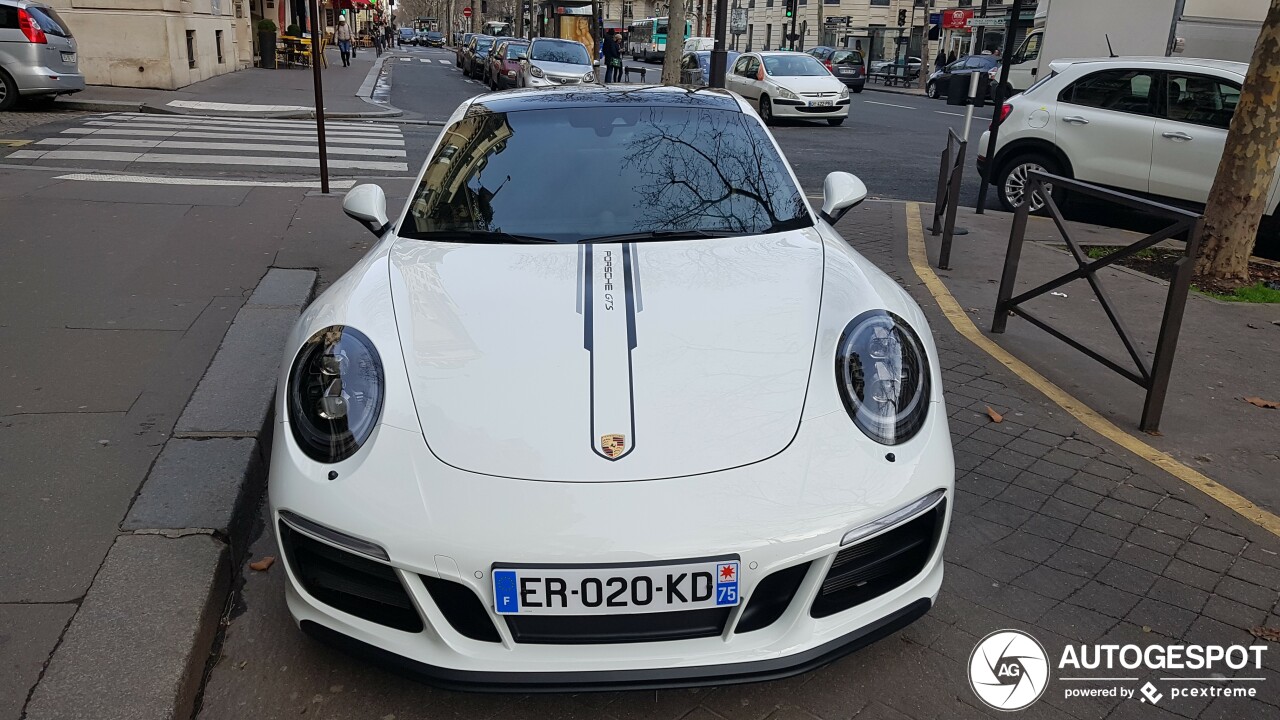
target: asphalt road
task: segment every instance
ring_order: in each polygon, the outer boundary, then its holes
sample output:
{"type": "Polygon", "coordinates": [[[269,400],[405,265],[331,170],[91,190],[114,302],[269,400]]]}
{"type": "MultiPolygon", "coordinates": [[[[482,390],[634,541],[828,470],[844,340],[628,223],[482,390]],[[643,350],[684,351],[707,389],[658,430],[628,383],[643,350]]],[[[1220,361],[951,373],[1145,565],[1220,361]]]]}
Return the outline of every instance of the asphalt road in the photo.
{"type": "MultiPolygon", "coordinates": [[[[809,195],[820,195],[824,177],[835,170],[856,173],[866,184],[872,198],[933,201],[940,155],[945,146],[949,127],[960,133],[963,128],[963,115],[955,108],[926,98],[867,90],[853,96],[850,119],[842,126],[832,128],[824,122],[782,121],[772,131],[809,195]]],[[[489,90],[479,82],[466,78],[454,64],[455,54],[449,49],[412,48],[402,51],[412,59],[396,62],[393,69],[391,101],[397,107],[425,120],[445,121],[461,101],[489,90]]],[[[975,170],[970,163],[962,189],[962,205],[976,202],[978,183],[975,170]]],[[[990,119],[990,107],[977,111],[969,136],[976,142],[990,119]]],[[[648,65],[651,80],[659,66],[648,65]]]]}

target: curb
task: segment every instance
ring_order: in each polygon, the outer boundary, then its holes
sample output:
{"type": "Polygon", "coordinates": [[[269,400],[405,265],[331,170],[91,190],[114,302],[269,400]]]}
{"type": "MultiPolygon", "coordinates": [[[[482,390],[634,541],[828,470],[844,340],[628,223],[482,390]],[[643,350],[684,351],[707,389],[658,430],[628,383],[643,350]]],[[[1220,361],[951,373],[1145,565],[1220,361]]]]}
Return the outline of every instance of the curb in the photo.
{"type": "Polygon", "coordinates": [[[204,675],[232,589],[232,579],[245,556],[265,483],[270,452],[273,405],[283,342],[315,291],[315,271],[270,268],[237,314],[145,480],[108,553],[27,704],[25,717],[34,720],[76,718],[99,720],[190,717],[198,699],[204,675]],[[140,599],[138,588],[163,589],[140,599]]]}

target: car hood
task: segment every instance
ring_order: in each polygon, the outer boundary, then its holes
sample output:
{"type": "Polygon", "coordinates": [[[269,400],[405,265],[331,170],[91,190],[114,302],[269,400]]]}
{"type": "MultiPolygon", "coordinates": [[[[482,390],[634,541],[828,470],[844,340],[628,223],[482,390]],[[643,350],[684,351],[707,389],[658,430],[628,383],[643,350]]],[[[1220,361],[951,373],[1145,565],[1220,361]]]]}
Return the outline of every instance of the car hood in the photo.
{"type": "Polygon", "coordinates": [[[541,69],[546,73],[554,75],[579,78],[588,72],[592,71],[592,66],[588,65],[568,63],[562,63],[538,60],[540,61],[530,61],[530,64],[535,65],[541,69]]]}
{"type": "Polygon", "coordinates": [[[667,478],[710,472],[760,461],[784,450],[797,433],[805,402],[822,291],[823,247],[819,233],[811,229],[756,237],[591,245],[479,245],[398,240],[391,251],[390,281],[405,364],[421,428],[430,449],[441,461],[463,470],[497,476],[548,481],[610,481],[667,478]]]}
{"type": "Polygon", "coordinates": [[[819,76],[768,76],[771,81],[780,86],[797,93],[816,92],[838,92],[844,88],[843,83],[831,75],[823,75],[819,76]]]}

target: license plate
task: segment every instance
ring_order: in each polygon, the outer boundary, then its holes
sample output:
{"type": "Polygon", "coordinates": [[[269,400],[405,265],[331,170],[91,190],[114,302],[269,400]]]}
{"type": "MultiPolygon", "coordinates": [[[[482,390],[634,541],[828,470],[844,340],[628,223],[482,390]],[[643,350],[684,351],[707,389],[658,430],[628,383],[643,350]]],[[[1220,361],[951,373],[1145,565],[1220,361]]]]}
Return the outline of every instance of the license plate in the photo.
{"type": "Polygon", "coordinates": [[[690,563],[644,566],[590,566],[557,568],[494,566],[492,574],[496,613],[503,614],[581,615],[630,614],[736,606],[739,602],[739,563],[735,560],[716,560],[690,563]]]}
{"type": "Polygon", "coordinates": [[[814,107],[829,107],[833,106],[833,101],[829,100],[816,100],[810,102],[810,105],[814,107]]]}
{"type": "Polygon", "coordinates": [[[76,52],[62,52],[61,55],[62,61],[65,63],[76,63],[76,52]]]}

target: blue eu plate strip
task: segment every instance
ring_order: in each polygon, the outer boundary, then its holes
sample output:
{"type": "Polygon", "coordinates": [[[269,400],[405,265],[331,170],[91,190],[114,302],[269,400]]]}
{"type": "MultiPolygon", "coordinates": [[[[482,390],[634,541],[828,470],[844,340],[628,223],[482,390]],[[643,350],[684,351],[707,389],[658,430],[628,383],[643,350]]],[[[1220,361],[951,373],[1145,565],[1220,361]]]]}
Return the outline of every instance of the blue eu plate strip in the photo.
{"type": "Polygon", "coordinates": [[[502,613],[519,613],[519,598],[517,584],[516,571],[493,571],[493,582],[497,612],[502,613]]]}

